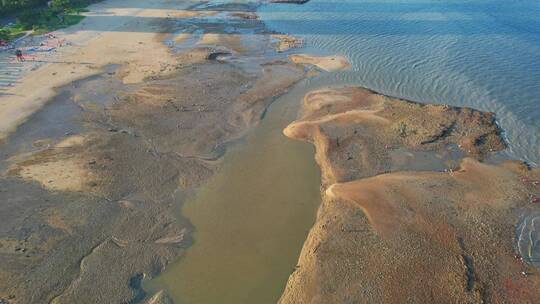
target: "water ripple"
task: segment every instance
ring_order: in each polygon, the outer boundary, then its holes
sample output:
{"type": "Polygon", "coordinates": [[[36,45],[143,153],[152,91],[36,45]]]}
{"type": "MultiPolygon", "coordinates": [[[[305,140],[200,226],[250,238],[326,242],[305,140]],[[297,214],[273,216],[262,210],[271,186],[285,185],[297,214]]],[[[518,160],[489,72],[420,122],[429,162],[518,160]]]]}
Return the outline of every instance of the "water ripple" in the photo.
{"type": "Polygon", "coordinates": [[[539,267],[540,267],[540,212],[535,212],[531,213],[525,214],[521,217],[519,224],[517,228],[517,248],[519,253],[524,260],[529,262],[539,267]]]}
{"type": "Polygon", "coordinates": [[[355,84],[368,87],[389,95],[425,102],[445,103],[460,106],[467,106],[496,113],[498,122],[504,130],[510,145],[507,154],[512,157],[522,159],[536,165],[540,164],[540,96],[540,41],[538,37],[540,25],[540,3],[535,0],[512,1],[498,0],[447,1],[425,0],[420,1],[400,0],[373,1],[369,0],[313,0],[302,6],[268,4],[259,9],[261,17],[272,29],[304,37],[307,42],[305,51],[324,53],[338,53],[349,57],[353,64],[352,70],[323,77],[335,84],[355,84]]]}

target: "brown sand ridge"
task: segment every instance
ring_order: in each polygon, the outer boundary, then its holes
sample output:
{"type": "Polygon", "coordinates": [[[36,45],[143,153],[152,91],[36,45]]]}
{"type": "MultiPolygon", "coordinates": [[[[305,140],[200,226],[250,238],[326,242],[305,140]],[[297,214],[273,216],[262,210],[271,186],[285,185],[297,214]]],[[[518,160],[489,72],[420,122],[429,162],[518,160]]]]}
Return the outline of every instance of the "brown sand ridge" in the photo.
{"type": "Polygon", "coordinates": [[[323,170],[324,183],[329,184],[342,181],[347,181],[392,170],[391,153],[394,149],[402,148],[410,150],[439,150],[449,144],[459,145],[465,154],[480,158],[488,151],[497,151],[504,148],[504,144],[499,136],[500,131],[495,123],[493,115],[466,108],[458,108],[441,105],[426,105],[387,97],[362,88],[345,88],[341,89],[325,89],[308,93],[304,100],[301,118],[288,126],[283,132],[290,138],[312,141],[317,148],[316,158],[323,170]]]}
{"type": "Polygon", "coordinates": [[[465,108],[458,108],[441,105],[424,105],[388,97],[360,88],[342,88],[316,91],[305,96],[302,116],[283,131],[288,137],[314,142],[317,157],[323,176],[323,202],[319,210],[316,222],[305,243],[296,269],[290,277],[279,303],[537,303],[540,299],[538,269],[516,258],[514,243],[519,210],[537,209],[529,197],[539,196],[540,190],[532,181],[540,179],[540,172],[521,163],[509,161],[497,164],[480,163],[487,153],[505,148],[492,114],[465,108]],[[415,171],[410,168],[399,172],[385,173],[395,171],[392,154],[398,151],[442,153],[454,144],[459,145],[467,157],[443,170],[429,171],[415,171]]]}

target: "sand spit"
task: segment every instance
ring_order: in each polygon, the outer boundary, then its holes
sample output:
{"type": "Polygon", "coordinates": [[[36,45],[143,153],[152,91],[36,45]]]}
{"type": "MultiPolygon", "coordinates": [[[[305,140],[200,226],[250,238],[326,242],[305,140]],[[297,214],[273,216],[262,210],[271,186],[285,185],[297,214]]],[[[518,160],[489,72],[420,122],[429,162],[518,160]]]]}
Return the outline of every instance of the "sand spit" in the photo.
{"type": "MultiPolygon", "coordinates": [[[[261,120],[266,109],[275,98],[305,76],[304,69],[278,56],[262,23],[256,19],[236,19],[238,32],[250,34],[229,33],[228,18],[208,29],[206,17],[218,10],[228,14],[226,7],[195,8],[189,13],[183,13],[193,2],[156,2],[110,1],[91,7],[90,16],[111,15],[110,23],[98,28],[98,19],[88,18],[83,24],[65,31],[79,44],[65,50],[64,60],[89,61],[91,65],[69,64],[47,65],[27,75],[15,89],[18,93],[2,98],[2,103],[17,113],[18,118],[4,125],[7,130],[24,121],[2,146],[0,186],[0,296],[0,302],[21,303],[167,303],[166,295],[148,295],[141,287],[142,279],[156,276],[167,265],[179,257],[191,243],[193,228],[186,219],[176,216],[181,192],[191,190],[205,182],[221,166],[219,159],[227,144],[241,137],[261,120]],[[186,29],[186,35],[203,32],[202,43],[176,49],[163,42],[186,29]],[[211,60],[211,54],[229,48],[234,54],[221,60],[211,60]],[[264,53],[273,55],[271,60],[260,56],[264,53]],[[52,72],[62,76],[61,81],[53,77],[52,72]],[[32,92],[23,87],[37,88],[32,92]],[[183,15],[192,18],[184,22],[183,15]],[[54,90],[50,88],[68,82],[54,90]]],[[[234,13],[242,7],[234,5],[234,13]]],[[[188,36],[178,40],[184,44],[188,36]]]]}
{"type": "Polygon", "coordinates": [[[335,55],[333,56],[316,56],[305,54],[295,54],[289,56],[290,60],[298,64],[306,64],[313,65],[325,71],[330,72],[349,69],[351,65],[348,59],[342,56],[335,55]]]}
{"type": "Polygon", "coordinates": [[[290,278],[280,303],[338,303],[355,302],[378,303],[520,303],[534,303],[540,300],[538,270],[520,259],[515,250],[515,229],[519,210],[535,210],[539,207],[531,203],[531,197],[538,197],[540,190],[533,181],[540,179],[540,172],[521,163],[509,161],[497,164],[485,164],[480,161],[487,153],[505,148],[492,114],[465,108],[458,108],[441,105],[425,105],[387,97],[362,88],[340,88],[311,92],[305,97],[301,117],[283,131],[288,137],[314,142],[316,157],[323,174],[323,202],[319,210],[316,222],[305,243],[297,266],[290,278]],[[446,169],[414,171],[414,162],[397,172],[392,154],[396,151],[403,153],[422,151],[440,155],[446,169]],[[444,151],[458,144],[464,156],[460,161],[447,162],[444,151]]]}
{"type": "Polygon", "coordinates": [[[337,182],[348,181],[363,177],[394,170],[391,158],[393,151],[400,149],[415,151],[438,151],[451,144],[457,145],[465,154],[482,159],[486,152],[504,150],[504,144],[499,136],[500,132],[491,113],[485,113],[466,108],[459,108],[442,105],[426,105],[392,98],[361,88],[343,88],[341,89],[324,89],[308,93],[304,98],[303,107],[300,119],[292,123],[284,130],[284,134],[292,138],[313,142],[317,149],[316,158],[323,171],[323,183],[327,185],[337,182]]]}

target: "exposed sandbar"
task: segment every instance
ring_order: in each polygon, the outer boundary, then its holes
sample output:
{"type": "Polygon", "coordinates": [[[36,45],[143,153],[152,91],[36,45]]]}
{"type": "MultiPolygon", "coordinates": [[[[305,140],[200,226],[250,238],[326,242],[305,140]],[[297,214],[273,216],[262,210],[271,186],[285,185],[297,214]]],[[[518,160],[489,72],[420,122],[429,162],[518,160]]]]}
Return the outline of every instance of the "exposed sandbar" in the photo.
{"type": "Polygon", "coordinates": [[[531,197],[538,197],[540,172],[520,162],[510,161],[494,164],[480,162],[489,152],[505,149],[493,114],[469,109],[438,105],[425,105],[388,97],[362,88],[340,88],[311,92],[305,97],[300,118],[283,130],[287,136],[312,142],[316,148],[316,157],[323,175],[323,202],[319,210],[316,222],[305,243],[297,266],[290,278],[280,303],[334,303],[355,302],[378,303],[425,303],[534,303],[540,300],[538,269],[516,257],[515,231],[519,210],[535,210],[539,207],[531,202],[531,197]],[[415,171],[413,166],[419,159],[397,171],[392,154],[414,152],[437,153],[445,160],[445,151],[456,145],[462,150],[463,159],[450,162],[444,170],[415,171]]]}
{"type": "Polygon", "coordinates": [[[323,171],[324,183],[328,184],[360,178],[392,170],[392,164],[389,160],[391,152],[399,148],[429,151],[437,150],[451,144],[458,146],[465,154],[479,158],[489,152],[502,150],[505,146],[500,136],[500,132],[492,113],[486,113],[467,108],[460,108],[433,104],[427,105],[388,97],[363,88],[348,87],[337,89],[323,89],[308,93],[304,98],[301,117],[286,128],[283,132],[289,137],[313,142],[317,149],[316,158],[323,171]]]}
{"type": "Polygon", "coordinates": [[[271,36],[275,41],[275,46],[277,51],[280,52],[284,52],[290,50],[290,49],[299,47],[303,44],[303,40],[299,38],[290,35],[282,34],[275,34],[271,36]]]}
{"type": "Polygon", "coordinates": [[[349,69],[351,65],[348,59],[342,56],[337,55],[331,56],[317,56],[305,54],[295,54],[289,56],[290,60],[296,63],[301,64],[307,64],[316,66],[321,69],[330,72],[349,69]]]}

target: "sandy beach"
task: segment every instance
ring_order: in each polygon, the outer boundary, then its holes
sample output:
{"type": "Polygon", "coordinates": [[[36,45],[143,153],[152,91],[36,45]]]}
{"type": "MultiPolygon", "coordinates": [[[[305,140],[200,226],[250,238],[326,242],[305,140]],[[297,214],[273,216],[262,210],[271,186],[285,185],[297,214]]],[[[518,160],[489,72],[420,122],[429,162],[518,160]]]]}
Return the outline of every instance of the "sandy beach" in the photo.
{"type": "Polygon", "coordinates": [[[58,38],[66,41],[65,45],[59,48],[54,60],[44,59],[45,63],[36,70],[24,74],[3,94],[0,106],[1,111],[0,137],[4,139],[32,114],[46,103],[54,94],[54,88],[67,84],[72,81],[100,73],[102,66],[109,64],[124,64],[122,82],[127,83],[136,83],[151,75],[161,72],[162,68],[174,62],[161,38],[168,31],[159,24],[168,18],[179,18],[193,16],[196,12],[184,10],[195,3],[191,1],[178,1],[172,5],[167,1],[147,2],[107,1],[92,6],[81,24],[53,33],[58,38]]]}
{"type": "Polygon", "coordinates": [[[359,86],[323,87],[303,93],[302,83],[313,76],[351,69],[351,61],[342,55],[318,56],[302,52],[303,39],[268,30],[256,13],[257,3],[238,2],[109,0],[90,6],[82,23],[35,39],[56,40],[54,52],[39,53],[24,63],[15,63],[12,54],[2,53],[0,65],[11,71],[0,92],[0,303],[179,303],[187,298],[205,302],[239,303],[531,303],[540,302],[540,280],[527,242],[516,248],[516,227],[530,224],[528,215],[539,213],[540,172],[522,161],[503,158],[497,153],[508,148],[494,114],[464,107],[421,103],[390,97],[359,86]],[[295,239],[282,245],[276,241],[290,227],[299,229],[314,222],[313,226],[294,235],[295,239]],[[265,275],[277,267],[271,258],[286,251],[288,255],[278,275],[265,275]],[[245,267],[240,273],[248,291],[230,280],[237,269],[245,267]],[[296,204],[288,209],[272,208],[272,194],[284,203],[296,204]],[[272,103],[285,96],[293,99],[294,106],[285,103],[271,110],[272,103]],[[318,209],[303,200],[313,200],[312,189],[322,198],[318,209]],[[317,211],[316,218],[296,218],[303,210],[317,211]],[[299,189],[290,186],[293,179],[306,180],[299,189]],[[201,207],[184,206],[186,201],[196,201],[201,207]],[[309,165],[315,160],[321,176],[309,165]],[[267,285],[273,285],[272,292],[260,292],[267,285]],[[208,285],[231,281],[218,288],[208,285]],[[302,248],[300,253],[282,246],[302,248]],[[215,223],[231,226],[231,232],[215,223]],[[270,277],[284,282],[265,282],[270,277]]]}

